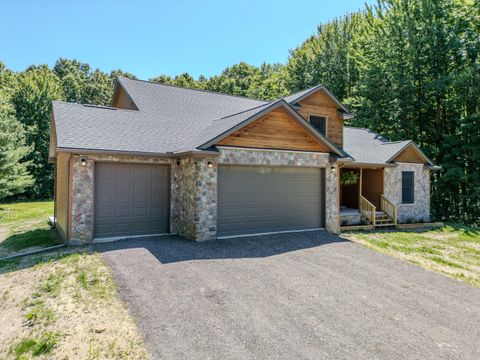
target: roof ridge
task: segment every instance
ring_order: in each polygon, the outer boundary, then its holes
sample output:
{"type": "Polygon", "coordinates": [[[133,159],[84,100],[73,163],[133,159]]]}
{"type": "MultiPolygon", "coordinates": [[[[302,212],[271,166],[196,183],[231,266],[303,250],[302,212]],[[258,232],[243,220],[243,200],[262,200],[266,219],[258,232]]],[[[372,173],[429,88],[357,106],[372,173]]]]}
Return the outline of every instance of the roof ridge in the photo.
{"type": "Polygon", "coordinates": [[[202,89],[189,88],[181,86],[170,84],[160,83],[152,81],[140,79],[134,79],[121,76],[116,77],[135,81],[144,82],[150,84],[162,86],[166,86],[176,88],[201,92],[225,96],[238,98],[251,100],[261,102],[268,103],[268,101],[266,101],[250,97],[238,95],[234,95],[210,90],[202,89]]]}
{"type": "Polygon", "coordinates": [[[368,130],[374,132],[374,131],[368,128],[364,127],[360,127],[352,126],[344,125],[344,129],[345,127],[348,128],[357,129],[364,130],[368,130]]]}
{"type": "Polygon", "coordinates": [[[110,110],[125,111],[138,113],[139,111],[138,110],[126,109],[118,108],[109,106],[101,105],[89,104],[85,104],[73,102],[69,102],[61,100],[52,100],[52,103],[67,104],[65,105],[90,108],[106,110],[110,110]]]}
{"type": "Polygon", "coordinates": [[[307,92],[313,90],[314,88],[323,86],[323,84],[318,84],[311,87],[300,90],[290,94],[283,97],[282,98],[290,97],[298,94],[302,92],[307,92]]]}
{"type": "Polygon", "coordinates": [[[412,140],[399,140],[395,141],[390,141],[382,143],[382,145],[396,144],[404,142],[412,142],[412,140]]]}
{"type": "Polygon", "coordinates": [[[248,112],[252,110],[256,109],[269,105],[269,106],[281,100],[280,98],[280,100],[270,101],[272,102],[267,102],[264,104],[257,106],[244,110],[219,118],[212,120],[212,122],[220,120],[229,118],[240,114],[248,112]]]}

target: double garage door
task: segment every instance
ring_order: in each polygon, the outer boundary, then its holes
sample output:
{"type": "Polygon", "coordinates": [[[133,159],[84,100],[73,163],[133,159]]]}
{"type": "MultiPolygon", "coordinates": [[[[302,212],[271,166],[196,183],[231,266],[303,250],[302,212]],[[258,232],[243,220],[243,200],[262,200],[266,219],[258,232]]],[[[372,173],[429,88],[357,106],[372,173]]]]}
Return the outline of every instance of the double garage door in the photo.
{"type": "Polygon", "coordinates": [[[241,166],[219,166],[218,181],[218,237],[285,231],[315,229],[324,227],[324,170],[317,168],[285,167],[241,166]]]}
{"type": "MultiPolygon", "coordinates": [[[[254,166],[225,166],[218,167],[217,237],[222,237],[284,231],[324,228],[324,205],[325,199],[324,170],[316,168],[254,166]]],[[[96,163],[94,196],[95,238],[116,237],[167,233],[169,229],[169,202],[170,195],[169,167],[164,165],[129,164],[123,163],[96,163]]]]}

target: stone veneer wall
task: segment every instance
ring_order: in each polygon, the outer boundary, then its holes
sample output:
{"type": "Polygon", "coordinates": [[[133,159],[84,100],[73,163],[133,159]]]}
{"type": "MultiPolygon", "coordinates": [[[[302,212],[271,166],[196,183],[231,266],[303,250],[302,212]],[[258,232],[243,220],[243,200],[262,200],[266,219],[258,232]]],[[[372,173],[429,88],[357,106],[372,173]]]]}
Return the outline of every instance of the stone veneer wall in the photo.
{"type": "Polygon", "coordinates": [[[194,158],[195,168],[195,181],[194,188],[195,192],[194,201],[194,215],[195,235],[194,239],[198,241],[216,239],[217,225],[217,172],[218,174],[217,158],[202,158],[194,158]],[[207,167],[210,161],[212,167],[207,167]]]}
{"type": "Polygon", "coordinates": [[[331,171],[328,154],[299,152],[256,150],[221,148],[220,156],[208,158],[202,157],[192,157],[179,159],[179,164],[175,158],[132,156],[102,155],[73,156],[72,203],[71,244],[82,244],[92,242],[94,234],[94,162],[124,162],[158,164],[169,164],[171,169],[171,198],[170,231],[198,241],[216,239],[217,221],[217,182],[218,164],[290,166],[319,167],[326,169],[326,227],[328,231],[339,232],[338,205],[338,171],[331,171]],[[81,166],[81,158],[86,158],[86,164],[81,166]],[[210,168],[207,163],[212,163],[210,168]]]}
{"type": "MultiPolygon", "coordinates": [[[[88,155],[84,156],[76,155],[73,158],[72,185],[72,209],[71,232],[70,244],[75,245],[92,242],[94,234],[94,174],[95,162],[113,162],[136,163],[163,164],[172,164],[172,158],[133,156],[103,155],[88,155]],[[81,158],[86,158],[86,165],[81,165],[81,158]]],[[[171,214],[176,213],[176,202],[174,198],[171,201],[171,214]]],[[[170,224],[170,228],[174,227],[175,220],[171,215],[170,224]]],[[[172,180],[175,174],[173,170],[171,176],[172,180]]],[[[171,181],[172,187],[174,182],[171,181]]]]}
{"type": "Polygon", "coordinates": [[[384,192],[387,199],[393,202],[398,208],[398,222],[425,221],[429,221],[430,217],[430,170],[425,169],[423,164],[403,163],[399,163],[397,167],[386,167],[384,173],[384,192]],[[414,204],[402,204],[402,171],[414,171],[414,204]]]}
{"type": "Polygon", "coordinates": [[[339,192],[340,186],[339,187],[340,182],[339,175],[340,171],[338,167],[331,169],[331,167],[327,167],[326,172],[326,230],[333,233],[338,234],[340,230],[339,208],[340,200],[339,192]]]}
{"type": "Polygon", "coordinates": [[[174,217],[176,218],[175,227],[172,231],[188,238],[198,241],[216,239],[217,189],[217,166],[215,158],[193,158],[180,159],[180,163],[177,167],[174,191],[177,198],[176,213],[174,217]],[[213,166],[208,167],[209,161],[213,166]]]}
{"type": "Polygon", "coordinates": [[[255,150],[231,148],[224,148],[220,147],[221,154],[218,160],[218,164],[253,165],[290,166],[317,167],[326,168],[326,227],[328,231],[335,232],[339,231],[338,207],[337,186],[338,179],[337,175],[338,171],[331,171],[329,161],[329,154],[323,153],[313,153],[275,150],[255,150]]]}
{"type": "Polygon", "coordinates": [[[176,220],[172,222],[171,231],[172,233],[181,234],[188,238],[195,238],[195,227],[193,222],[194,212],[194,201],[195,193],[194,189],[195,181],[195,167],[192,159],[187,159],[181,159],[178,165],[175,160],[173,167],[176,169],[174,177],[172,181],[172,196],[171,194],[172,210],[171,217],[176,220]]]}
{"type": "Polygon", "coordinates": [[[94,162],[113,162],[132,163],[165,164],[170,165],[171,172],[170,177],[171,187],[170,230],[171,234],[179,234],[190,239],[203,240],[214,239],[216,235],[216,192],[217,170],[215,158],[181,158],[177,166],[177,159],[166,157],[127,156],[105,155],[73,156],[72,197],[72,208],[71,235],[70,244],[75,245],[92,242],[94,235],[94,162]],[[86,158],[86,165],[81,165],[81,158],[86,158]],[[208,162],[212,162],[212,167],[208,167],[208,162]]]}
{"type": "Polygon", "coordinates": [[[79,245],[91,242],[93,238],[93,233],[94,215],[93,211],[94,197],[94,162],[91,160],[87,160],[85,165],[81,165],[81,156],[74,156],[72,160],[72,185],[71,222],[71,236],[68,242],[72,245],[79,245]]]}

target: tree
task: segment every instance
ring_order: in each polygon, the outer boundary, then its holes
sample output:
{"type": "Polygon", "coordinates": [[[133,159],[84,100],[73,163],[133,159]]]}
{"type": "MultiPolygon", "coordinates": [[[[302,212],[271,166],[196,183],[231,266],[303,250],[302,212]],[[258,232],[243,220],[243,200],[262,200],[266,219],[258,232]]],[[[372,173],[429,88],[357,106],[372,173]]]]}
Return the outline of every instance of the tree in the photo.
{"type": "Polygon", "coordinates": [[[21,193],[28,187],[32,185],[34,180],[27,170],[28,163],[23,161],[24,157],[29,153],[30,148],[25,145],[25,136],[24,131],[20,123],[14,117],[15,112],[8,100],[9,100],[5,92],[0,90],[0,199],[21,193]]]}
{"type": "Polygon", "coordinates": [[[57,76],[60,81],[61,86],[63,90],[64,100],[69,102],[84,103],[89,103],[85,89],[90,80],[90,66],[86,63],[82,63],[76,60],[71,60],[63,58],[59,58],[56,62],[53,68],[53,73],[57,76]]]}
{"type": "Polygon", "coordinates": [[[244,62],[239,63],[227,68],[219,75],[211,77],[207,83],[207,89],[213,91],[241,96],[248,96],[251,89],[258,87],[261,81],[261,73],[259,69],[244,62]]]}
{"type": "Polygon", "coordinates": [[[433,186],[433,211],[438,218],[460,220],[469,224],[480,225],[480,100],[480,16],[480,1],[474,7],[461,2],[454,5],[452,12],[454,16],[452,31],[458,35],[456,45],[457,50],[453,59],[452,70],[450,74],[451,84],[448,94],[448,107],[452,114],[452,125],[439,146],[438,162],[443,166],[442,171],[436,174],[433,186]]]}
{"type": "Polygon", "coordinates": [[[248,89],[247,96],[257,99],[268,100],[275,100],[290,94],[290,92],[287,88],[286,80],[287,76],[285,65],[277,64],[271,64],[263,63],[260,67],[260,75],[261,73],[260,81],[248,89]]]}
{"type": "Polygon", "coordinates": [[[15,108],[16,118],[22,125],[25,130],[26,139],[26,143],[31,149],[30,153],[25,157],[29,164],[28,169],[35,179],[33,186],[28,189],[26,194],[30,196],[41,197],[48,197],[53,195],[53,165],[48,163],[49,136],[51,109],[51,104],[52,100],[62,99],[62,92],[60,82],[56,75],[46,66],[30,68],[19,76],[18,86],[12,97],[12,103],[15,108]]]}
{"type": "Polygon", "coordinates": [[[14,72],[8,69],[5,64],[0,61],[0,91],[3,91],[0,94],[0,98],[2,98],[6,101],[10,101],[10,97],[17,84],[17,79],[14,72]]]}
{"type": "Polygon", "coordinates": [[[291,51],[286,69],[287,73],[286,83],[291,92],[296,92],[320,84],[327,86],[339,99],[344,100],[351,96],[352,90],[357,80],[358,75],[352,51],[352,42],[354,38],[364,25],[366,16],[362,13],[354,13],[319,26],[316,35],[309,38],[297,48],[291,51]]]}

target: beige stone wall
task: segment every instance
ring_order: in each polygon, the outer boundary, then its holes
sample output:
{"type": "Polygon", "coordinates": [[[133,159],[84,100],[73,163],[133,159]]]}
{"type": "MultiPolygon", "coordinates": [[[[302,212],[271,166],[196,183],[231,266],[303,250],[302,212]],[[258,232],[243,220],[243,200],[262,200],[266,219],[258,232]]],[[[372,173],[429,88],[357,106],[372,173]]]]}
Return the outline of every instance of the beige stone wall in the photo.
{"type": "Polygon", "coordinates": [[[95,162],[120,162],[169,164],[171,168],[171,198],[170,233],[177,234],[199,241],[215,239],[217,227],[217,182],[218,164],[233,164],[319,167],[326,168],[326,227],[328,231],[337,232],[339,227],[338,218],[338,171],[331,171],[328,154],[318,153],[221,148],[220,157],[191,157],[178,159],[167,157],[122,156],[108,155],[99,155],[73,156],[72,191],[72,234],[70,242],[74,244],[82,244],[92,242],[94,234],[94,176],[95,162]],[[86,158],[86,165],[81,165],[81,157],[86,158]]]}
{"type": "Polygon", "coordinates": [[[217,173],[218,167],[216,158],[199,158],[194,159],[195,167],[195,185],[194,208],[195,239],[199,241],[216,239],[217,225],[217,173]],[[211,167],[207,166],[211,162],[211,167]]]}
{"type": "MultiPolygon", "coordinates": [[[[74,154],[72,166],[72,208],[71,227],[72,231],[70,241],[73,245],[89,243],[93,241],[94,231],[94,167],[95,162],[115,162],[138,163],[163,164],[172,164],[172,158],[133,156],[101,155],[88,155],[82,156],[74,154]],[[81,158],[86,158],[86,165],[81,165],[81,158]]],[[[171,207],[176,206],[176,202],[173,198],[171,202],[171,207]]],[[[175,226],[174,221],[170,220],[170,227],[175,226]]],[[[171,209],[171,214],[175,213],[175,209],[171,209]]],[[[172,171],[171,177],[174,178],[174,172],[172,171]]],[[[172,188],[174,182],[171,180],[172,188]]]]}
{"type": "Polygon", "coordinates": [[[170,165],[171,171],[170,230],[171,234],[179,234],[189,239],[202,240],[214,239],[216,235],[216,192],[217,168],[215,158],[186,158],[178,159],[166,157],[123,156],[111,155],[88,155],[84,156],[74,155],[73,160],[72,189],[72,231],[70,244],[82,244],[92,242],[94,235],[94,176],[95,162],[114,162],[133,163],[166,164],[170,165]],[[81,165],[81,157],[86,159],[86,165],[81,165]],[[208,162],[212,162],[212,167],[208,167],[208,162]]]}
{"type": "Polygon", "coordinates": [[[339,206],[339,188],[340,190],[339,183],[340,169],[337,167],[332,168],[329,166],[326,170],[326,230],[330,232],[338,234],[340,231],[339,206]]]}
{"type": "Polygon", "coordinates": [[[176,204],[172,208],[171,216],[172,220],[171,233],[176,234],[181,234],[186,237],[191,239],[195,239],[195,225],[193,221],[194,215],[194,205],[195,191],[194,187],[195,183],[195,168],[193,159],[187,158],[179,160],[179,165],[176,160],[173,165],[174,172],[175,174],[172,180],[172,189],[171,200],[172,204],[176,204]]]}
{"type": "Polygon", "coordinates": [[[174,212],[172,218],[175,219],[172,231],[188,238],[199,241],[216,239],[217,191],[217,164],[215,158],[199,158],[191,157],[179,159],[179,165],[175,161],[176,175],[172,196],[175,200],[174,212]],[[211,162],[211,167],[207,166],[211,162]]]}
{"type": "Polygon", "coordinates": [[[319,153],[301,152],[277,150],[260,150],[233,148],[225,148],[219,147],[221,154],[218,161],[222,164],[255,165],[288,166],[321,167],[325,167],[329,166],[329,154],[325,153],[319,153]]]}
{"type": "Polygon", "coordinates": [[[398,222],[429,221],[430,217],[430,171],[424,168],[423,164],[405,163],[399,163],[397,167],[386,167],[384,173],[384,192],[387,199],[393,202],[398,208],[398,222]],[[414,204],[402,204],[402,171],[414,171],[414,204]]]}
{"type": "Polygon", "coordinates": [[[72,180],[71,229],[71,236],[69,240],[71,245],[79,245],[91,242],[93,239],[94,212],[93,214],[94,197],[94,161],[87,158],[85,165],[81,165],[81,156],[73,156],[72,167],[72,180]]]}

